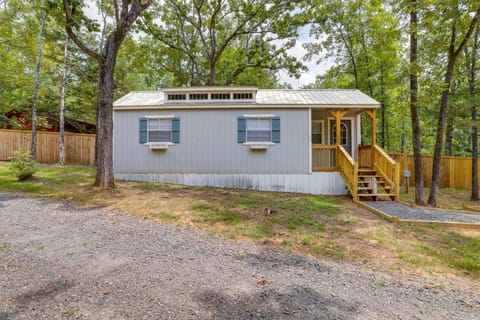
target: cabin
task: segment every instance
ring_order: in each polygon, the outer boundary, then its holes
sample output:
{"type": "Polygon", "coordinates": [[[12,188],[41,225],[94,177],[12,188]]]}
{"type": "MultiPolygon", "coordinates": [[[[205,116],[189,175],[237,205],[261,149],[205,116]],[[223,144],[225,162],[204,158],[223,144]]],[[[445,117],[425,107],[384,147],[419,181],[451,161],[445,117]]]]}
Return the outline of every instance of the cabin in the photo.
{"type": "Polygon", "coordinates": [[[116,179],[157,182],[189,185],[331,195],[341,195],[349,193],[356,199],[397,198],[399,193],[399,165],[375,144],[375,115],[380,103],[358,90],[305,90],[259,89],[252,87],[192,87],[163,89],[158,91],[132,92],[114,102],[114,171],[116,179]],[[368,115],[372,139],[367,143],[361,141],[361,113],[368,115]]]}

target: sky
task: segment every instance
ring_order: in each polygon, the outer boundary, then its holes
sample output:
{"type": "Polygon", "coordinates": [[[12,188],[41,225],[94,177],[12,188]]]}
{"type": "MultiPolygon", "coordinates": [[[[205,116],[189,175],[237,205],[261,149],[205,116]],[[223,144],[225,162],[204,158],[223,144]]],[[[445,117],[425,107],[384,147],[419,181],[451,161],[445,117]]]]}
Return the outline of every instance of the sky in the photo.
{"type": "Polygon", "coordinates": [[[298,40],[296,44],[293,48],[289,50],[289,54],[295,57],[301,61],[306,65],[308,69],[306,72],[302,72],[300,78],[289,77],[286,71],[281,71],[279,77],[280,83],[287,83],[291,85],[293,89],[298,89],[305,85],[309,84],[314,83],[317,75],[323,74],[329,69],[330,65],[328,62],[324,62],[317,64],[318,57],[316,57],[311,61],[304,61],[302,57],[306,54],[306,50],[303,47],[303,43],[311,42],[315,39],[305,38],[307,39],[298,40]]]}

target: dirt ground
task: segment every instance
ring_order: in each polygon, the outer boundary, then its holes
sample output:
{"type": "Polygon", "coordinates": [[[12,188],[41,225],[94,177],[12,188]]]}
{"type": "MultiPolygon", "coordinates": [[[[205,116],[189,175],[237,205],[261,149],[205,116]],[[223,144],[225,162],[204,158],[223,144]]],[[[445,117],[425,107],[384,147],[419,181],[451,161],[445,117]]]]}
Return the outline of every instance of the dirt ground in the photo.
{"type": "Polygon", "coordinates": [[[0,194],[0,319],[303,319],[477,319],[480,312],[479,286],[458,278],[433,278],[385,274],[349,263],[327,262],[242,241],[236,241],[198,231],[168,226],[153,220],[122,213],[75,206],[64,202],[15,197],[6,193],[0,194]]]}

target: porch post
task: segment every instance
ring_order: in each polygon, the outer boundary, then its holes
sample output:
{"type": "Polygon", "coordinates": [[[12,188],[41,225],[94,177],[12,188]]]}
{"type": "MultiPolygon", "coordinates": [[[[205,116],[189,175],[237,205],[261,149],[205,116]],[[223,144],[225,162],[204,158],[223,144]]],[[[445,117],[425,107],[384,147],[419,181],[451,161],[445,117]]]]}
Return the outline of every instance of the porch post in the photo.
{"type": "MultiPolygon", "coordinates": [[[[338,148],[341,144],[341,119],[348,111],[349,110],[339,109],[327,109],[328,112],[334,117],[336,125],[335,132],[335,142],[337,153],[338,154],[338,148]]],[[[336,161],[336,167],[338,171],[338,161],[336,161]]],[[[338,155],[337,157],[338,160],[338,155]]]]}
{"type": "Polygon", "coordinates": [[[370,117],[371,121],[371,163],[372,167],[374,167],[375,161],[375,155],[376,135],[376,109],[364,109],[365,113],[370,117]]]}

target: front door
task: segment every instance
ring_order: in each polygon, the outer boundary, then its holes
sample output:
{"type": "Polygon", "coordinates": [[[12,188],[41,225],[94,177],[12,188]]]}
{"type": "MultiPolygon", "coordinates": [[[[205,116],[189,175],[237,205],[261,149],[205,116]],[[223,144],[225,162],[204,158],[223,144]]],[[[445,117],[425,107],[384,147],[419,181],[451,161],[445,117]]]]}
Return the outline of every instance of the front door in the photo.
{"type": "MultiPolygon", "coordinates": [[[[341,143],[340,143],[349,154],[352,155],[351,126],[351,119],[343,119],[345,120],[341,120],[341,124],[340,135],[341,143]]],[[[332,144],[336,144],[336,122],[333,118],[330,121],[330,143],[332,144]]]]}

